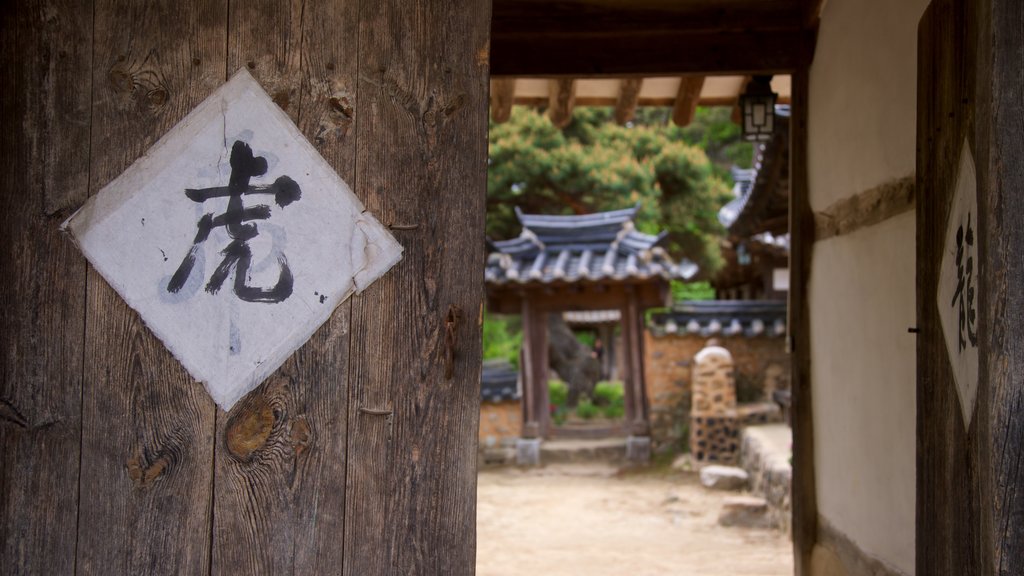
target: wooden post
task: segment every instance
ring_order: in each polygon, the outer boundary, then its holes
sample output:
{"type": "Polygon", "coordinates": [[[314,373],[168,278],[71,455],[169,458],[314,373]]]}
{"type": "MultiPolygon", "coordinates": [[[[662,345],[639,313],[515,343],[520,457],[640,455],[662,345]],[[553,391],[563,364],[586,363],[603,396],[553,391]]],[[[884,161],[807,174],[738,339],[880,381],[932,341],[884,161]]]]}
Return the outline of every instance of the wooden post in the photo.
{"type": "Polygon", "coordinates": [[[705,80],[704,75],[692,75],[680,77],[681,82],[674,105],[673,114],[673,121],[677,126],[684,127],[693,121],[705,80]]]}
{"type": "Polygon", "coordinates": [[[644,389],[642,343],[643,325],[635,289],[629,285],[626,289],[626,304],[623,314],[627,337],[625,353],[627,360],[628,385],[629,391],[627,395],[631,397],[631,412],[627,426],[631,434],[637,436],[649,436],[649,424],[647,418],[646,394],[644,389]]]}
{"type": "Polygon", "coordinates": [[[817,524],[818,518],[814,462],[814,440],[810,372],[810,330],[808,290],[814,234],[814,221],[809,199],[807,164],[807,130],[809,83],[808,69],[813,46],[808,44],[804,49],[801,67],[792,76],[792,113],[790,123],[790,230],[791,236],[789,309],[790,348],[793,358],[791,366],[792,414],[791,422],[793,441],[792,517],[795,569],[797,576],[811,575],[811,554],[817,539],[817,524]]]}
{"type": "Polygon", "coordinates": [[[639,101],[639,97],[643,82],[643,78],[626,78],[621,80],[619,96],[616,103],[614,111],[614,117],[616,122],[622,126],[633,119],[639,101]]]}
{"type": "Polygon", "coordinates": [[[559,128],[564,128],[572,121],[572,114],[575,103],[576,79],[555,79],[549,81],[549,118],[554,125],[559,128]]]}
{"type": "Polygon", "coordinates": [[[506,122],[510,119],[512,107],[514,103],[514,98],[516,79],[514,78],[497,78],[491,80],[491,93],[490,97],[491,111],[491,120],[496,123],[502,123],[506,122]]]}
{"type": "Polygon", "coordinates": [[[531,304],[525,295],[522,299],[522,307],[521,318],[523,334],[523,339],[521,347],[521,363],[520,370],[523,386],[521,403],[523,415],[522,434],[524,438],[540,438],[540,426],[537,414],[536,398],[538,390],[535,365],[541,360],[536,353],[536,349],[533,341],[535,330],[534,325],[535,319],[531,304]]]}

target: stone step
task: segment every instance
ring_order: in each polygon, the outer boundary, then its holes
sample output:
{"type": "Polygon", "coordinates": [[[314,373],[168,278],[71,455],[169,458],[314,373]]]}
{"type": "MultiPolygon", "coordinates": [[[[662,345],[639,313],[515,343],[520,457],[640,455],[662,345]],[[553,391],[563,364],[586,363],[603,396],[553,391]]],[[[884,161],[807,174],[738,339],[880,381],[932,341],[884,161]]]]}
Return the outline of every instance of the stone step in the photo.
{"type": "Polygon", "coordinates": [[[603,461],[604,462],[620,462],[625,460],[627,439],[622,437],[599,439],[548,440],[541,443],[540,452],[541,464],[603,461]]]}

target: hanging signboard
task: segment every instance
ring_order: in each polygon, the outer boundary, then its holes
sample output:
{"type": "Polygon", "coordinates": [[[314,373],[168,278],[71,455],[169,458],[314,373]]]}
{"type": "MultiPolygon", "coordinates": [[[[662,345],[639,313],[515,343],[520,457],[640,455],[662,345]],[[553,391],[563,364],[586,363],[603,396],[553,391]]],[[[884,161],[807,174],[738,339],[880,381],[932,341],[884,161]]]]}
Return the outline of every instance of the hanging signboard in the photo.
{"type": "Polygon", "coordinates": [[[953,373],[965,428],[969,428],[972,418],[977,394],[979,362],[978,349],[978,276],[977,183],[975,167],[969,144],[965,139],[961,152],[955,191],[948,219],[938,285],[937,305],[947,350],[953,373]]]}
{"type": "Polygon", "coordinates": [[[244,68],[188,115],[127,170],[87,202],[64,225],[91,264],[135,311],[195,379],[202,381],[217,404],[226,410],[271,374],[329,318],[334,309],[350,295],[363,289],[400,261],[402,249],[388,231],[363,206],[348,187],[244,68]]]}

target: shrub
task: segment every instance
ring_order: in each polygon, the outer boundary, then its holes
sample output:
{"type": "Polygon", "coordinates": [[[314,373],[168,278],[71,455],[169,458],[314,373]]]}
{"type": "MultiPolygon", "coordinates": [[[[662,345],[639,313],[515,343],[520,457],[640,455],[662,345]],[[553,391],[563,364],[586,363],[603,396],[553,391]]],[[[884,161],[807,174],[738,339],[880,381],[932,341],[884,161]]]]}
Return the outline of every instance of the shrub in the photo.
{"type": "Polygon", "coordinates": [[[594,393],[594,403],[601,407],[601,412],[605,418],[612,419],[618,419],[624,417],[624,390],[622,382],[614,381],[604,381],[599,383],[595,386],[594,393]]]}
{"type": "Polygon", "coordinates": [[[600,409],[588,398],[585,397],[580,399],[575,410],[577,416],[585,420],[589,420],[595,417],[600,413],[600,409]]]}
{"type": "Polygon", "coordinates": [[[553,407],[563,407],[567,404],[568,398],[568,388],[567,384],[559,380],[549,380],[548,384],[549,398],[549,404],[553,407]]]}
{"type": "Polygon", "coordinates": [[[499,359],[505,359],[514,366],[518,368],[519,360],[519,353],[523,337],[521,329],[514,320],[514,318],[493,316],[485,311],[482,334],[483,346],[483,356],[484,360],[499,359]]]}

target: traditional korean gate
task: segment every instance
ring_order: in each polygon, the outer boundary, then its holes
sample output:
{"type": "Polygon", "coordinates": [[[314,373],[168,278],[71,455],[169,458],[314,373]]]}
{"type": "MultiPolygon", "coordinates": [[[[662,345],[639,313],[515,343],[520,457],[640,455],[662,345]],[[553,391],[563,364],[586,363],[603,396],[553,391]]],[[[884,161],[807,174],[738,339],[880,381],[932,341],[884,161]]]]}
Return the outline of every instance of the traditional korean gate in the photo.
{"type": "Polygon", "coordinates": [[[1020,105],[1024,54],[1021,49],[1024,6],[1012,0],[934,0],[919,25],[919,58],[917,166],[918,206],[918,365],[917,574],[1024,574],[1024,306],[1024,140],[1021,135],[1024,113],[1020,105]]]}
{"type": "Polygon", "coordinates": [[[455,3],[339,0],[330,2],[193,0],[48,2],[5,3],[0,28],[0,90],[2,94],[0,229],[3,378],[0,387],[0,572],[7,574],[469,574],[474,570],[475,488],[486,156],[489,1],[455,3]],[[362,294],[347,301],[282,368],[227,413],[222,412],[57,229],[62,221],[242,66],[247,68],[404,248],[404,260],[362,294]]]}

